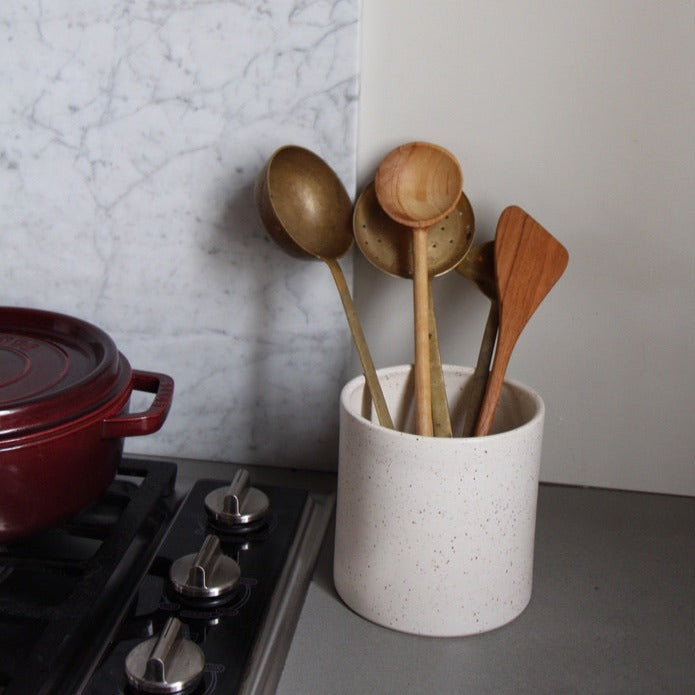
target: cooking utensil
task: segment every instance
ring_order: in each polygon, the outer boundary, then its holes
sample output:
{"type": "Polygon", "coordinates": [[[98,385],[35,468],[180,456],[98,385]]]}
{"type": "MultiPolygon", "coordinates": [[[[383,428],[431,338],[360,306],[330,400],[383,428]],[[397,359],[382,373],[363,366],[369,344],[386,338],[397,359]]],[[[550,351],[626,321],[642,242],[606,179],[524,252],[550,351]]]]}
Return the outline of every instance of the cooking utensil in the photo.
{"type": "Polygon", "coordinates": [[[318,258],[328,266],[335,282],[380,424],[393,429],[393,424],[359,320],[342,270],[337,260],[349,250],[353,241],[351,226],[352,203],[339,177],[319,156],[304,148],[290,145],[277,149],[257,177],[255,187],[255,201],[261,219],[270,236],[288,253],[299,258],[318,258]]]}
{"type": "Polygon", "coordinates": [[[442,147],[423,142],[413,142],[396,148],[386,156],[377,169],[375,180],[375,191],[379,203],[389,217],[412,230],[413,244],[413,274],[414,296],[416,419],[417,434],[430,437],[433,433],[431,397],[429,326],[429,298],[427,252],[428,228],[444,218],[455,208],[462,192],[463,178],[459,164],[453,155],[442,147]]]}
{"type": "Polygon", "coordinates": [[[107,334],[93,325],[66,315],[24,308],[0,307],[0,543],[10,542],[56,524],[81,510],[98,497],[112,480],[121,457],[124,437],[150,434],[161,427],[168,413],[173,395],[173,380],[166,375],[133,370],[107,334]],[[144,412],[127,414],[130,397],[133,390],[156,394],[152,403],[144,412]]]}
{"type": "MultiPolygon", "coordinates": [[[[413,279],[413,239],[408,229],[388,216],[380,206],[376,196],[374,183],[369,183],[356,202],[353,215],[353,230],[356,241],[364,256],[378,269],[392,276],[413,279]]],[[[432,277],[448,272],[465,256],[471,246],[474,230],[474,220],[473,211],[467,197],[462,193],[455,210],[429,230],[427,252],[428,284],[432,277]]],[[[436,436],[453,436],[443,377],[433,299],[430,286],[429,293],[430,379],[431,377],[433,431],[436,436]]]]}
{"type": "Polygon", "coordinates": [[[490,299],[490,306],[475,368],[465,389],[462,437],[472,436],[487,382],[498,329],[499,309],[494,268],[494,242],[490,241],[473,247],[456,267],[457,272],[471,281],[490,299]]]}
{"type": "Polygon", "coordinates": [[[503,211],[498,222],[495,240],[495,269],[500,309],[498,337],[492,368],[475,430],[477,437],[489,433],[503,383],[505,372],[515,344],[521,332],[533,313],[563,273],[568,263],[568,252],[555,238],[527,213],[517,206],[510,206],[503,211]]]}

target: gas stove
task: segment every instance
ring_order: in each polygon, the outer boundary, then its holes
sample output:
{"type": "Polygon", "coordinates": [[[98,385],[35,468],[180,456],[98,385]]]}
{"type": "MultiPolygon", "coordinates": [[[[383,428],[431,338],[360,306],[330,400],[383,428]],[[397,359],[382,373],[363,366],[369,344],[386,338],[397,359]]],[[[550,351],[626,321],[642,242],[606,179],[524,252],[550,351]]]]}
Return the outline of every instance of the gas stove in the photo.
{"type": "Polygon", "coordinates": [[[228,479],[199,479],[183,497],[176,492],[177,466],[171,462],[152,459],[124,458],[114,481],[98,501],[66,523],[21,542],[0,547],[0,695],[136,695],[140,693],[184,693],[188,695],[212,695],[216,693],[272,693],[277,685],[316,557],[333,508],[333,496],[293,487],[255,484],[245,468],[230,463],[228,479]]]}

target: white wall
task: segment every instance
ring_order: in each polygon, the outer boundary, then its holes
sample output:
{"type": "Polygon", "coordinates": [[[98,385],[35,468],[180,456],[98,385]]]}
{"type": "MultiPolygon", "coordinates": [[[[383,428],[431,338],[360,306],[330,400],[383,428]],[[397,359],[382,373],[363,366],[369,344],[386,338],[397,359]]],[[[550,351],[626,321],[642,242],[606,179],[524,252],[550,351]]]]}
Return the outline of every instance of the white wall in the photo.
{"type": "MultiPolygon", "coordinates": [[[[430,140],[451,149],[462,163],[465,190],[476,212],[476,241],[492,239],[500,211],[511,202],[523,207],[565,244],[570,253],[569,269],[529,323],[516,348],[508,374],[536,388],[546,400],[547,410],[542,476],[544,480],[695,495],[695,131],[695,1],[653,0],[419,0],[407,3],[397,0],[363,1],[362,74],[358,172],[359,187],[369,182],[382,156],[394,146],[412,140],[430,140]]],[[[355,280],[356,301],[377,366],[412,361],[411,283],[387,278],[358,257],[355,280]]],[[[473,364],[487,311],[487,301],[455,273],[435,281],[444,361],[473,364]]]]}

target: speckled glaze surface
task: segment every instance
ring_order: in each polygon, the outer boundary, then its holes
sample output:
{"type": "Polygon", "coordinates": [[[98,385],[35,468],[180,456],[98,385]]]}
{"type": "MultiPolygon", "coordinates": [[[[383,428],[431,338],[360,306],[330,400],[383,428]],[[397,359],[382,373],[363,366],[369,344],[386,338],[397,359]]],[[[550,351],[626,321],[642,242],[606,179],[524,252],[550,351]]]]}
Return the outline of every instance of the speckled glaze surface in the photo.
{"type": "MultiPolygon", "coordinates": [[[[516,618],[525,608],[531,598],[536,507],[545,405],[539,396],[519,382],[506,381],[491,434],[480,438],[437,438],[412,435],[413,374],[410,365],[380,369],[378,374],[396,426],[406,432],[380,428],[364,393],[364,377],[353,379],[342,390],[340,402],[340,438],[334,569],[335,588],[348,606],[370,621],[404,632],[434,636],[462,636],[491,630],[516,618]]],[[[458,432],[465,387],[471,369],[445,365],[444,372],[454,428],[458,432]]]]}

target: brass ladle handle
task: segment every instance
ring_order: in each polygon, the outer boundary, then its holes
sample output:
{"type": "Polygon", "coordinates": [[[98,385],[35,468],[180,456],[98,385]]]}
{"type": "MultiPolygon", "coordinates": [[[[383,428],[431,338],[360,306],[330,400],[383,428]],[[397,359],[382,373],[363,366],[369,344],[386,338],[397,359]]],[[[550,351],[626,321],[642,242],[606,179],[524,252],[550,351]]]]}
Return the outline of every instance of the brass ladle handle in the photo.
{"type": "Polygon", "coordinates": [[[497,300],[492,299],[476,365],[470,380],[470,389],[468,395],[462,430],[462,437],[472,436],[481,407],[483,398],[486,388],[498,329],[499,307],[497,300]]]}
{"type": "Polygon", "coordinates": [[[362,330],[343,271],[336,259],[323,259],[328,266],[333,276],[339,295],[343,305],[345,314],[362,367],[367,386],[370,392],[379,423],[383,427],[394,429],[393,422],[389,412],[367,344],[366,339],[362,330]]]}
{"type": "Polygon", "coordinates": [[[432,290],[430,279],[429,296],[429,330],[430,352],[430,365],[433,432],[435,437],[452,437],[453,435],[442,365],[432,290]]]}

